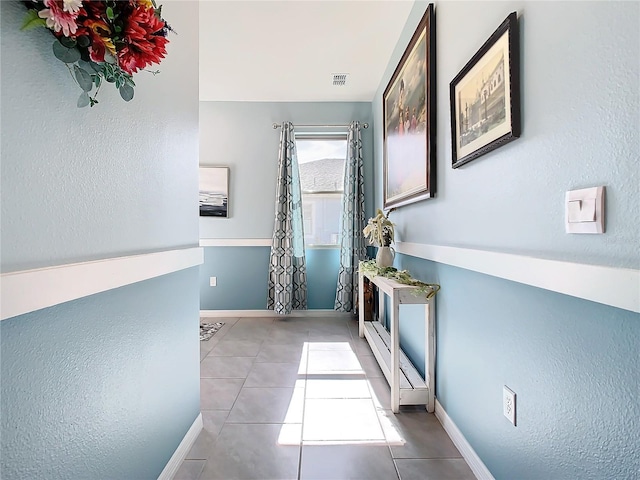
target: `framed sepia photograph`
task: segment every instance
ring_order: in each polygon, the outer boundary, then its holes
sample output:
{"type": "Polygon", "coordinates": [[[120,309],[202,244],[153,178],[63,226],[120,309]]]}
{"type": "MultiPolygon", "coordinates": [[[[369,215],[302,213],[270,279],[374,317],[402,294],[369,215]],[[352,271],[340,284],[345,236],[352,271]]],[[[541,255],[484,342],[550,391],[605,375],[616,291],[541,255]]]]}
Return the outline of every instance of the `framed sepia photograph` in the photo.
{"type": "Polygon", "coordinates": [[[450,88],[452,138],[452,167],[457,168],[519,137],[521,132],[520,90],[519,71],[519,38],[517,14],[512,12],[451,82],[450,88]]]}
{"type": "Polygon", "coordinates": [[[229,198],[229,167],[199,167],[199,206],[200,216],[218,217],[229,218],[228,196],[229,198]]]}
{"type": "Polygon", "coordinates": [[[435,31],[434,5],[430,3],[408,45],[383,94],[383,142],[384,146],[383,169],[384,209],[404,205],[435,196],[436,188],[436,150],[435,31]]]}

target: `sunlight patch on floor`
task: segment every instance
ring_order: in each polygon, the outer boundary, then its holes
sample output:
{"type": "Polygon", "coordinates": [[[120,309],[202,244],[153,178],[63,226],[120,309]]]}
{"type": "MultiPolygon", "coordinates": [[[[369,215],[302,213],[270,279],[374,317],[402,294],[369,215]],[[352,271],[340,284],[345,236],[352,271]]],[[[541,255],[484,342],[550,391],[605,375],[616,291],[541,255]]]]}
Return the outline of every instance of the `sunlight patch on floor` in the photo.
{"type": "Polygon", "coordinates": [[[403,445],[405,441],[380,406],[381,402],[377,399],[361,365],[349,342],[305,342],[300,360],[299,377],[278,440],[278,445],[333,445],[356,444],[379,445],[403,445]]]}

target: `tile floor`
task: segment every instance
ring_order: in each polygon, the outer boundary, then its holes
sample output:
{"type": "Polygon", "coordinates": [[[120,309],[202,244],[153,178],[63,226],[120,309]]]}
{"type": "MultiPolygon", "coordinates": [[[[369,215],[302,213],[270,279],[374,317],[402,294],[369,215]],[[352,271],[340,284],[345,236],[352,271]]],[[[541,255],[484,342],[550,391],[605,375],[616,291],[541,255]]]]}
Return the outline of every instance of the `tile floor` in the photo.
{"type": "Polygon", "coordinates": [[[389,388],[366,341],[358,337],[356,321],[343,318],[235,318],[219,320],[227,323],[209,341],[201,342],[201,408],[205,427],[176,475],[174,480],[250,480],[320,479],[325,480],[356,479],[379,480],[466,480],[475,478],[436,418],[422,407],[403,407],[398,415],[391,412],[389,388]]]}

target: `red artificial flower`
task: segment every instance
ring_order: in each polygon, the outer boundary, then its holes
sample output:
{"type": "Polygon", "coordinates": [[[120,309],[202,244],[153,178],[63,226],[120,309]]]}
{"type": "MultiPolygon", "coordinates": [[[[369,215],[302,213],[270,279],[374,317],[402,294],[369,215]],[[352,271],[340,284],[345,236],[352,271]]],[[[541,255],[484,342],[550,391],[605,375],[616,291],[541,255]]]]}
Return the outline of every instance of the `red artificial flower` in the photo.
{"type": "Polygon", "coordinates": [[[105,54],[108,50],[115,58],[116,54],[116,49],[111,38],[111,30],[107,23],[101,20],[86,19],[78,31],[78,35],[87,35],[91,40],[91,44],[89,47],[89,52],[91,60],[95,62],[105,62],[105,54]]]}
{"type": "Polygon", "coordinates": [[[106,18],[106,9],[107,7],[106,2],[102,1],[87,0],[83,0],[83,4],[82,8],[86,11],[86,17],[96,19],[106,18]]]}
{"type": "Polygon", "coordinates": [[[165,23],[155,15],[154,9],[137,6],[126,20],[123,36],[124,45],[117,53],[120,68],[129,74],[133,74],[151,64],[160,62],[166,54],[166,45],[168,41],[163,34],[165,23]]]}

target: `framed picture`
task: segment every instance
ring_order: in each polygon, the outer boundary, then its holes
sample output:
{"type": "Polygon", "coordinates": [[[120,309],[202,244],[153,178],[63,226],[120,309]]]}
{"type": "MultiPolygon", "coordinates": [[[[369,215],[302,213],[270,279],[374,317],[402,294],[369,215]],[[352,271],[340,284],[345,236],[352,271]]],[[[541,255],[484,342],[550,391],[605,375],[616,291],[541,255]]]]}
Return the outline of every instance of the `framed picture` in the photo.
{"type": "Polygon", "coordinates": [[[521,128],[519,65],[519,38],[517,14],[513,11],[451,82],[450,88],[452,138],[452,167],[457,168],[519,137],[521,128]]]}
{"type": "Polygon", "coordinates": [[[200,216],[204,216],[228,218],[229,216],[228,198],[229,192],[229,167],[199,167],[199,206],[200,216]]]}
{"type": "Polygon", "coordinates": [[[436,142],[435,20],[433,3],[429,5],[410,41],[383,94],[383,141],[384,147],[383,174],[384,209],[395,207],[436,196],[436,142]]]}

